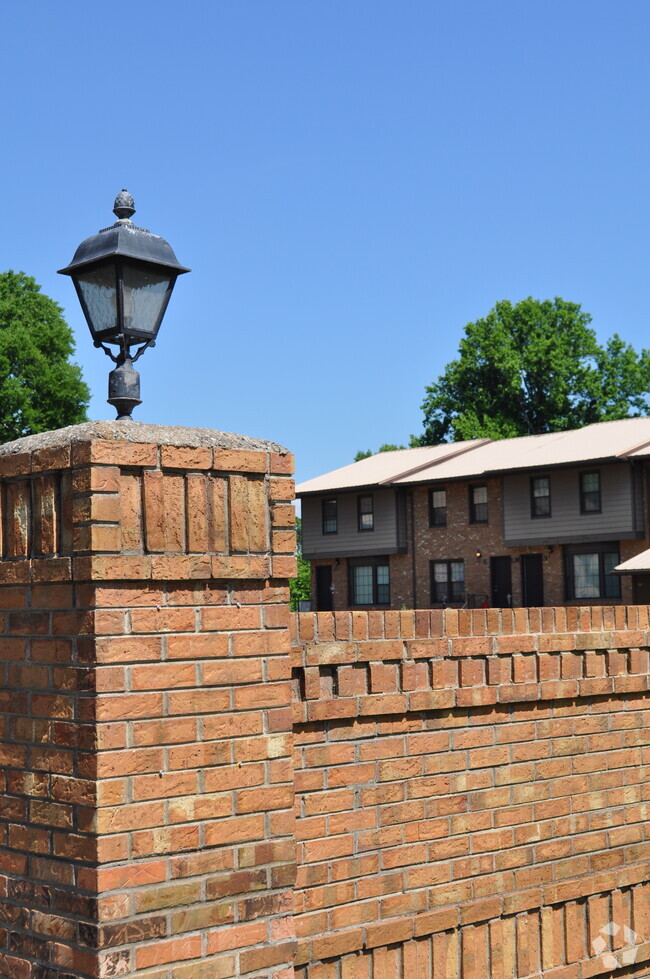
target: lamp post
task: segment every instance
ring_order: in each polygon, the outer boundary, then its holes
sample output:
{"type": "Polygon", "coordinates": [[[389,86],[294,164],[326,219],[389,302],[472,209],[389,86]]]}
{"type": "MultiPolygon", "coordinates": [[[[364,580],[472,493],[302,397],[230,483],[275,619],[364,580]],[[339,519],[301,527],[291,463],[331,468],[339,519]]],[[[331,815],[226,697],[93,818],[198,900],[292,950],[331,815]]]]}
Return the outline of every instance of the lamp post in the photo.
{"type": "Polygon", "coordinates": [[[71,263],[58,272],[71,276],[95,345],[102,348],[117,366],[109,373],[108,402],[117,409],[117,420],[131,420],[132,409],[140,403],[140,375],[133,365],[148,347],[153,347],[177,277],[191,270],[180,265],[169,243],[164,239],[134,225],[130,218],[135,212],[133,197],[125,190],[116,196],[113,212],[118,219],[114,224],[83,241],[77,249],[71,263]],[[132,356],[130,347],[138,345],[139,349],[132,356]],[[116,354],[107,344],[117,346],[116,354]]]}

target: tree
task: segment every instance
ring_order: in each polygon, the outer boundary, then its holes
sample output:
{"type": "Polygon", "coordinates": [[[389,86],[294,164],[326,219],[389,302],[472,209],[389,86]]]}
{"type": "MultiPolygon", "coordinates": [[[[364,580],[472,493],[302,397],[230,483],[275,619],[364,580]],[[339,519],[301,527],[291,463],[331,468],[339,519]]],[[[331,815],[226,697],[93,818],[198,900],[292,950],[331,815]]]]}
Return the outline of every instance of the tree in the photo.
{"type": "Polygon", "coordinates": [[[424,403],[424,434],[411,438],[411,445],[428,445],[480,437],[502,438],[577,428],[594,422],[647,414],[650,408],[647,392],[650,388],[650,351],[643,349],[639,355],[615,333],[603,348],[598,342],[589,316],[579,305],[559,299],[540,301],[530,297],[516,304],[506,301],[498,302],[485,318],[466,324],[457,359],[448,364],[443,374],[427,388],[424,403]]]}
{"type": "MultiPolygon", "coordinates": [[[[399,450],[405,448],[405,446],[385,443],[379,447],[378,451],[379,453],[399,450]]],[[[375,454],[372,450],[359,450],[354,457],[354,462],[370,457],[375,454]]]]}
{"type": "Polygon", "coordinates": [[[78,423],[87,419],[86,409],[91,395],[82,378],[80,367],[69,360],[75,348],[72,332],[64,319],[61,307],[53,300],[40,292],[40,287],[32,277],[11,271],[0,274],[0,442],[12,440],[22,436],[78,423]]]}
{"type": "Polygon", "coordinates": [[[299,611],[299,601],[306,601],[310,600],[311,594],[311,569],[310,562],[302,558],[302,543],[301,518],[296,518],[297,554],[297,577],[290,580],[290,607],[292,611],[299,611]]]}

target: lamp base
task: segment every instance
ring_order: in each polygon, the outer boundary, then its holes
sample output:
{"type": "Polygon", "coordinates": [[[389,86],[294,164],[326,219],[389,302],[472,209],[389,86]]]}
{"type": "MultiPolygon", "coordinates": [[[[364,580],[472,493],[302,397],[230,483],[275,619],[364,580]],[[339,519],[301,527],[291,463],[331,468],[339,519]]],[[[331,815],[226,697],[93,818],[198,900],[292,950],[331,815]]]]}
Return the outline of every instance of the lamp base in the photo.
{"type": "Polygon", "coordinates": [[[108,396],[107,402],[117,409],[117,420],[132,420],[132,412],[135,407],[142,403],[140,397],[140,374],[133,366],[131,358],[127,357],[124,361],[109,373],[108,396]]]}

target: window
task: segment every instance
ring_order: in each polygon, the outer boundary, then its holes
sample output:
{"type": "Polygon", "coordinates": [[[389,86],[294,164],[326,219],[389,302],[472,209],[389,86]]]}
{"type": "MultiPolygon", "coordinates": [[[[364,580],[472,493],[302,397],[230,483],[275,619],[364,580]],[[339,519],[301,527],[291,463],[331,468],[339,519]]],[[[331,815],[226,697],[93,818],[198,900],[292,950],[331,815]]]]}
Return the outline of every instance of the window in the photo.
{"type": "Polygon", "coordinates": [[[352,605],[386,605],[390,603],[390,578],[388,558],[383,557],[374,559],[370,558],[350,560],[350,601],[352,605]]]}
{"type": "Polygon", "coordinates": [[[584,514],[601,512],[600,472],[584,472],[580,474],[580,512],[584,514]]]}
{"type": "Polygon", "coordinates": [[[429,525],[432,527],[441,526],[446,526],[446,489],[431,489],[429,496],[429,525]]]}
{"type": "Polygon", "coordinates": [[[322,502],[322,530],[323,534],[336,534],[338,529],[337,520],[337,499],[324,499],[322,502]]]}
{"type": "Polygon", "coordinates": [[[470,523],[474,524],[479,523],[488,523],[487,487],[485,484],[470,486],[469,490],[470,496],[470,523]]]}
{"type": "Polygon", "coordinates": [[[620,577],[612,572],[620,560],[618,544],[612,543],[577,545],[565,548],[566,582],[567,599],[620,598],[620,577]]]}
{"type": "Polygon", "coordinates": [[[550,477],[533,477],[530,482],[531,490],[531,518],[551,517],[550,477]]]}
{"type": "Polygon", "coordinates": [[[363,495],[358,497],[358,528],[359,532],[372,531],[374,528],[373,495],[363,495]]]}
{"type": "Polygon", "coordinates": [[[465,584],[464,577],[464,562],[460,560],[446,560],[444,561],[432,561],[430,566],[431,572],[431,601],[435,604],[449,604],[464,601],[465,584]]]}

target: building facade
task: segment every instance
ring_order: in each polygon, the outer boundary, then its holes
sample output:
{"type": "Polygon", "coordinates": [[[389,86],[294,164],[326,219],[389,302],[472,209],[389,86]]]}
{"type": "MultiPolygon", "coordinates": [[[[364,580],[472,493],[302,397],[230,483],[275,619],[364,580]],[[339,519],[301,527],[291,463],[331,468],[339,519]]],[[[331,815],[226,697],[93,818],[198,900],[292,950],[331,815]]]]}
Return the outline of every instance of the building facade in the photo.
{"type": "Polygon", "coordinates": [[[615,569],[649,547],[647,467],[650,462],[650,418],[594,424],[575,431],[492,442],[484,440],[380,454],[297,486],[302,502],[303,556],[312,561],[312,609],[441,607],[445,606],[492,607],[644,602],[650,600],[650,576],[637,567],[635,574],[621,574],[615,569]]]}

